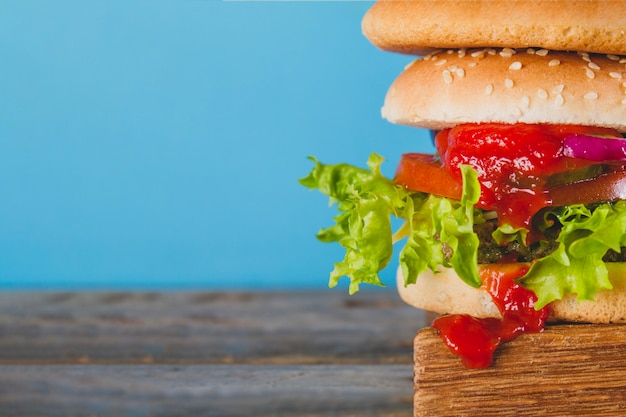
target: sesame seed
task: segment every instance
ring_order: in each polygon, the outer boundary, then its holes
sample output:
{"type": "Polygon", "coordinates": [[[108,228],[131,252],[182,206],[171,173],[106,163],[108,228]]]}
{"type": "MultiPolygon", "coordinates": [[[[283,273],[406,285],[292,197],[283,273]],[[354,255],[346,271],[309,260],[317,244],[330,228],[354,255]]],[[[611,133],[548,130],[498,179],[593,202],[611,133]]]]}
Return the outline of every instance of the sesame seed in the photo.
{"type": "Polygon", "coordinates": [[[531,55],[535,54],[536,50],[535,52],[535,49],[531,48],[528,48],[526,51],[526,53],[531,55]]]}
{"type": "Polygon", "coordinates": [[[462,68],[457,68],[455,71],[456,75],[461,78],[465,76],[465,70],[462,68]]]}
{"type": "Polygon", "coordinates": [[[539,49],[541,50],[537,50],[536,53],[538,55],[544,57],[547,55],[548,55],[549,51],[546,49],[539,49]]]}
{"type": "Polygon", "coordinates": [[[438,49],[439,50],[432,51],[430,55],[432,55],[430,56],[434,58],[432,59],[436,59],[437,55],[438,55],[443,52],[442,50],[438,49]]]}
{"type": "Polygon", "coordinates": [[[548,92],[547,94],[546,90],[540,88],[540,89],[537,90],[537,96],[542,99],[547,99],[548,95],[548,92]]]}
{"type": "Polygon", "coordinates": [[[506,57],[511,57],[511,56],[516,54],[517,52],[515,49],[506,47],[502,49],[502,50],[500,53],[501,56],[506,57]]]}
{"type": "Polygon", "coordinates": [[[557,66],[561,63],[560,62],[558,59],[555,59],[551,60],[548,64],[550,67],[557,66]]]}
{"type": "Polygon", "coordinates": [[[434,65],[436,66],[440,66],[444,65],[447,61],[446,59],[440,59],[442,60],[438,60],[434,65]]]}
{"type": "Polygon", "coordinates": [[[488,84],[485,89],[485,94],[487,95],[491,95],[493,93],[494,89],[494,88],[493,84],[488,84]]]}
{"type": "Polygon", "coordinates": [[[593,79],[595,77],[595,73],[590,69],[589,68],[585,68],[585,71],[588,78],[593,79]]]}
{"type": "Polygon", "coordinates": [[[590,62],[589,61],[588,66],[591,68],[595,70],[600,70],[600,67],[596,64],[592,62],[590,62]]]}
{"type": "Polygon", "coordinates": [[[582,56],[581,54],[583,60],[587,62],[591,62],[591,60],[588,54],[583,53],[582,56]]]}
{"type": "Polygon", "coordinates": [[[626,58],[623,58],[619,60],[619,63],[624,64],[622,63],[626,63],[626,58]]]}
{"type": "Polygon", "coordinates": [[[607,54],[606,57],[611,60],[614,61],[619,61],[620,59],[620,57],[616,55],[611,54],[607,54]]]}
{"type": "Polygon", "coordinates": [[[564,99],[562,95],[560,94],[558,94],[555,98],[555,104],[559,106],[563,105],[564,103],[564,99]]]}
{"type": "Polygon", "coordinates": [[[622,77],[622,75],[620,73],[616,72],[610,72],[609,75],[611,78],[617,79],[621,79],[622,77]]]}
{"type": "Polygon", "coordinates": [[[466,54],[466,49],[464,48],[462,48],[458,50],[458,56],[459,58],[463,58],[466,54]]]}
{"type": "Polygon", "coordinates": [[[453,78],[449,70],[444,70],[442,74],[445,83],[450,84],[453,82],[453,78]]]}
{"type": "Polygon", "coordinates": [[[446,51],[448,55],[449,54],[450,55],[454,53],[455,51],[451,49],[450,49],[446,51]]]}
{"type": "Polygon", "coordinates": [[[471,62],[467,64],[469,65],[467,66],[472,67],[476,67],[477,63],[475,62],[471,62]]]}
{"type": "Polygon", "coordinates": [[[552,91],[554,94],[558,94],[562,93],[564,89],[564,85],[562,84],[555,86],[552,91]]]}
{"type": "Polygon", "coordinates": [[[518,61],[514,61],[509,67],[510,70],[518,70],[522,68],[522,63],[518,61]]]}
{"type": "Polygon", "coordinates": [[[585,99],[590,100],[594,100],[598,98],[598,94],[595,92],[589,92],[584,95],[584,97],[585,99]]]}
{"type": "Polygon", "coordinates": [[[486,52],[490,55],[495,55],[497,51],[495,49],[491,48],[487,49],[486,52]]]}
{"type": "Polygon", "coordinates": [[[512,79],[508,78],[506,78],[504,82],[505,86],[508,88],[512,88],[514,85],[514,83],[512,79]]]}
{"type": "Polygon", "coordinates": [[[477,58],[479,57],[483,57],[484,55],[484,51],[480,50],[481,51],[475,51],[471,53],[471,57],[477,58]]]}

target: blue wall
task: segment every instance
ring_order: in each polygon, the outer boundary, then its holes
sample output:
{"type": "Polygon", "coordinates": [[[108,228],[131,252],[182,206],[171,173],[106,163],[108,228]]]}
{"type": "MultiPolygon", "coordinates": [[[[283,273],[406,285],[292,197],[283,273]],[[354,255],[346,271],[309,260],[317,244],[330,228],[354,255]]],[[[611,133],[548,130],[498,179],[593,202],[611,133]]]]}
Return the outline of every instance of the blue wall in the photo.
{"type": "MultiPolygon", "coordinates": [[[[392,125],[380,118],[379,110],[388,85],[412,58],[379,51],[361,35],[360,21],[371,2],[235,2],[188,0],[76,0],[0,0],[0,288],[324,288],[333,262],[342,258],[341,248],[315,241],[315,231],[329,224],[335,212],[324,197],[298,185],[297,179],[307,174],[312,164],[305,157],[312,154],[325,162],[349,162],[363,165],[372,150],[386,156],[385,172],[391,175],[402,151],[431,151],[425,130],[392,125]]],[[[391,284],[394,267],[383,274],[391,284]]]]}

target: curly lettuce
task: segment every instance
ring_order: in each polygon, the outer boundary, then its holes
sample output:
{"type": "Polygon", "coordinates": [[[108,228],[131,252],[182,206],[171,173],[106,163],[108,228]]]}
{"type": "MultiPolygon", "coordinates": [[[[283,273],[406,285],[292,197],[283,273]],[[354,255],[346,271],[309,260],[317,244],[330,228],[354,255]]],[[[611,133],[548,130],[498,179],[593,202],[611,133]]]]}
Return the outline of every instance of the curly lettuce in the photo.
{"type": "MultiPolygon", "coordinates": [[[[400,240],[406,241],[398,259],[407,285],[415,283],[421,273],[428,269],[436,272],[441,267],[453,268],[463,281],[474,288],[483,284],[479,276],[477,259],[479,240],[473,229],[474,224],[484,221],[483,210],[474,207],[480,196],[480,185],[475,171],[470,166],[461,166],[463,185],[462,197],[459,201],[424,193],[410,191],[392,182],[379,172],[384,158],[373,153],[367,163],[369,170],[345,164],[325,165],[313,158],[314,167],[308,176],[300,180],[301,184],[311,189],[317,189],[328,197],[339,211],[334,224],[319,231],[317,238],[325,242],[337,242],[347,250],[344,259],[336,263],[330,275],[329,286],[334,287],[343,276],[350,279],[349,292],[354,294],[362,283],[384,286],[377,274],[387,266],[392,256],[394,243],[400,240]],[[397,232],[392,230],[392,217],[405,220],[397,232]]],[[[520,280],[523,285],[533,291],[539,298],[534,307],[539,309],[569,293],[577,294],[579,300],[592,300],[598,291],[612,288],[603,257],[609,249],[620,251],[626,244],[626,202],[596,204],[592,207],[577,205],[548,209],[537,227],[545,229],[557,222],[561,225],[557,249],[548,255],[533,262],[527,273],[520,280]]],[[[524,242],[529,230],[515,229],[506,224],[499,226],[493,234],[494,240],[504,243],[514,240],[524,242]]]]}
{"type": "Polygon", "coordinates": [[[557,239],[559,244],[556,250],[549,255],[534,262],[527,274],[522,279],[523,285],[534,291],[538,298],[536,307],[540,308],[555,300],[561,299],[567,293],[577,294],[579,300],[593,300],[596,293],[604,289],[613,289],[608,277],[608,270],[603,258],[609,249],[619,252],[626,243],[626,201],[619,201],[615,203],[604,203],[592,208],[582,205],[573,205],[550,210],[544,217],[549,216],[563,226],[557,239]]]}
{"type": "Polygon", "coordinates": [[[417,192],[411,192],[387,179],[379,171],[384,158],[373,153],[367,163],[369,170],[358,168],[347,164],[325,165],[311,157],[315,165],[308,176],[300,180],[301,184],[312,189],[317,189],[330,198],[331,203],[335,204],[340,213],[334,218],[335,224],[319,231],[316,237],[323,242],[337,242],[345,248],[346,252],[344,259],[336,264],[330,275],[329,286],[333,288],[344,275],[350,279],[349,292],[354,294],[362,283],[383,286],[378,273],[387,266],[392,256],[394,239],[406,238],[406,244],[400,256],[400,263],[405,275],[407,284],[414,283],[418,275],[428,268],[435,271],[439,265],[455,268],[463,281],[477,288],[481,283],[476,264],[478,239],[473,232],[473,207],[481,193],[475,172],[468,167],[463,167],[463,176],[466,184],[461,202],[417,192]],[[409,227],[402,227],[394,236],[391,220],[392,216],[406,221],[409,227]],[[452,254],[449,258],[445,257],[442,250],[444,241],[452,254]]]}

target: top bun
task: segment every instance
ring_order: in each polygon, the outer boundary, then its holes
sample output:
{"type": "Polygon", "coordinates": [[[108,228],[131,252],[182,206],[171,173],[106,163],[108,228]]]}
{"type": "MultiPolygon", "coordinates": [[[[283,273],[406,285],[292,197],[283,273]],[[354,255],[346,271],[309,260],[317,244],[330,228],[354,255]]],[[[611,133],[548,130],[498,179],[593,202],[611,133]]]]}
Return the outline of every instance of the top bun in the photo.
{"type": "Polygon", "coordinates": [[[626,133],[626,57],[622,56],[528,49],[518,51],[510,48],[496,49],[480,49],[439,51],[411,63],[391,86],[385,99],[382,116],[392,122],[438,130],[464,123],[493,122],[501,123],[566,124],[609,127],[626,133]]]}
{"type": "Polygon", "coordinates": [[[559,50],[582,51],[609,54],[626,54],[626,6],[624,1],[587,0],[581,1],[546,0],[533,1],[511,0],[467,0],[463,1],[439,0],[379,0],[365,15],[362,24],[363,33],[374,44],[384,50],[417,55],[424,55],[434,48],[485,47],[502,47],[521,48],[532,47],[559,50]]]}

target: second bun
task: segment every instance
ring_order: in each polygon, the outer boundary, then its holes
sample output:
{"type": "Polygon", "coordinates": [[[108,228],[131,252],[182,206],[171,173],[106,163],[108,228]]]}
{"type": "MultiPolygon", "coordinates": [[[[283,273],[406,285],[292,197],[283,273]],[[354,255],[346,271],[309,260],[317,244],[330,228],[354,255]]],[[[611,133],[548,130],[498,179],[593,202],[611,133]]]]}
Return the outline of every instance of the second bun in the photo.
{"type": "Polygon", "coordinates": [[[539,49],[484,48],[438,51],[412,62],[392,85],[388,91],[382,111],[383,117],[394,123],[416,126],[437,130],[463,123],[492,122],[502,123],[557,124],[570,124],[609,127],[624,132],[626,128],[626,60],[625,56],[554,51],[539,49]]]}

